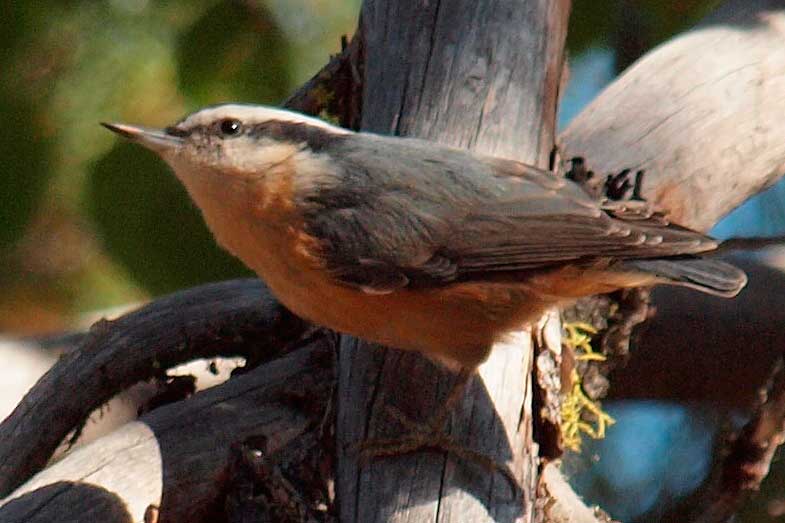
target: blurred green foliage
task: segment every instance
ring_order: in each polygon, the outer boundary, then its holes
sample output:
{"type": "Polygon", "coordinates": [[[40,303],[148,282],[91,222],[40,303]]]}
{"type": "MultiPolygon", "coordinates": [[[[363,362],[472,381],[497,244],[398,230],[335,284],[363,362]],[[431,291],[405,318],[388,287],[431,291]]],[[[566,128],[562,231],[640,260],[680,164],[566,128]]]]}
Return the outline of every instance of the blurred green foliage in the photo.
{"type": "Polygon", "coordinates": [[[181,93],[199,105],[215,102],[216,93],[223,93],[232,100],[262,100],[275,102],[285,97],[291,87],[290,72],[287,66],[293,60],[286,37],[275,23],[270,11],[261,4],[249,8],[247,4],[224,0],[207,9],[191,27],[177,38],[176,49],[178,84],[181,93]]]}
{"type": "Polygon", "coordinates": [[[5,2],[0,32],[0,151],[4,160],[0,181],[0,307],[0,330],[36,331],[63,327],[83,311],[128,302],[203,282],[249,274],[242,265],[215,245],[198,212],[163,163],[145,151],[122,142],[97,124],[103,120],[165,126],[203,105],[228,101],[276,104],[339,50],[341,35],[353,33],[361,0],[167,0],[78,0],[49,2],[5,2]]]}
{"type": "Polygon", "coordinates": [[[216,246],[197,209],[191,202],[183,187],[154,154],[128,143],[122,143],[115,147],[95,164],[87,186],[87,207],[107,254],[113,259],[121,261],[138,284],[155,294],[229,277],[252,274],[240,262],[216,246]]]}
{"type": "Polygon", "coordinates": [[[0,117],[3,123],[0,139],[0,157],[5,165],[0,180],[0,249],[9,248],[25,234],[26,226],[38,205],[51,175],[49,163],[51,152],[51,141],[42,136],[38,130],[35,111],[31,105],[22,101],[16,101],[0,92],[0,117]]]}
{"type": "MultiPolygon", "coordinates": [[[[0,117],[3,123],[0,127],[0,153],[4,166],[0,182],[0,250],[6,249],[21,238],[46,186],[47,181],[51,174],[50,166],[51,144],[44,133],[45,122],[37,118],[33,100],[24,93],[18,91],[15,80],[0,82],[0,117]]],[[[0,40],[3,44],[0,54],[0,71],[13,71],[13,58],[18,51],[29,21],[27,10],[18,5],[9,5],[4,15],[5,20],[0,25],[0,40]]]]}
{"type": "MultiPolygon", "coordinates": [[[[674,35],[691,27],[716,6],[720,1],[714,0],[573,0],[567,45],[571,54],[576,55],[594,46],[599,46],[618,50],[629,44],[629,39],[638,40],[636,48],[640,53],[653,47],[674,35]]],[[[621,57],[621,70],[638,56],[633,56],[631,61],[621,57]]]]}

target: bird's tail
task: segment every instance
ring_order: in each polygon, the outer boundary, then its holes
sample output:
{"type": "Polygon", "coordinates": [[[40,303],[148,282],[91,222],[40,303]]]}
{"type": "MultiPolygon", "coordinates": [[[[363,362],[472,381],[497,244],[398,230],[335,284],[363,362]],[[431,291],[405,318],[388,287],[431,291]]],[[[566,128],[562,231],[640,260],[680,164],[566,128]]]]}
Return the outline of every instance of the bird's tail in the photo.
{"type": "Polygon", "coordinates": [[[692,257],[680,257],[678,258],[630,260],[624,262],[625,266],[653,274],[663,279],[665,283],[688,287],[710,294],[725,297],[735,297],[747,283],[747,277],[744,272],[731,264],[711,259],[692,257]]]}

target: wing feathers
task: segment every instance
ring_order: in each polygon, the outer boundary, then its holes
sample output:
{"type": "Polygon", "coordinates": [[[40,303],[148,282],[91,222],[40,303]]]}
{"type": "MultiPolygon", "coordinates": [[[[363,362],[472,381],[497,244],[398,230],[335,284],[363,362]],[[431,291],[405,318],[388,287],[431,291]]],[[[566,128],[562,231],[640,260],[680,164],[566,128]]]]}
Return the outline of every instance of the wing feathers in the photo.
{"type": "Polygon", "coordinates": [[[580,260],[607,258],[626,260],[662,258],[697,253],[715,248],[717,243],[699,233],[674,225],[644,202],[602,202],[594,200],[579,185],[551,173],[518,162],[480,156],[418,140],[366,135],[349,135],[338,142],[332,156],[338,166],[335,176],[299,189],[298,195],[308,210],[305,214],[307,231],[323,244],[322,257],[338,281],[375,293],[409,285],[441,285],[458,280],[483,279],[483,274],[538,269],[580,260]]]}
{"type": "Polygon", "coordinates": [[[730,264],[715,260],[695,258],[676,258],[678,259],[638,260],[626,262],[625,266],[657,275],[673,284],[689,287],[722,297],[734,297],[746,284],[747,278],[744,272],[730,264]]]}

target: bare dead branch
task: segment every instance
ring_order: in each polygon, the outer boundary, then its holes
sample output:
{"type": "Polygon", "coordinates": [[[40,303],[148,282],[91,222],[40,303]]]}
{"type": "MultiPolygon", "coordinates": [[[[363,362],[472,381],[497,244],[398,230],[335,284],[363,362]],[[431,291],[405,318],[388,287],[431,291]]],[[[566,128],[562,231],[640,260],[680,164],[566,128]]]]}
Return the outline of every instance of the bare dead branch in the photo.
{"type": "Polygon", "coordinates": [[[565,158],[584,157],[595,172],[614,173],[627,169],[646,171],[642,194],[649,202],[668,212],[674,222],[700,230],[707,230],[723,216],[751,196],[773,183],[785,173],[785,142],[782,138],[785,125],[785,98],[780,95],[785,89],[785,47],[778,45],[785,16],[780,0],[731,0],[697,27],[648,53],[601,93],[569,126],[559,139],[565,158]]]}
{"type": "Polygon", "coordinates": [[[549,463],[543,467],[540,480],[538,496],[538,510],[543,521],[549,523],[614,523],[610,516],[605,513],[598,507],[588,508],[571,488],[560,472],[557,463],[549,463]]]}
{"type": "Polygon", "coordinates": [[[0,495],[5,495],[43,467],[56,448],[70,432],[80,427],[90,413],[120,391],[140,381],[165,374],[166,369],[194,359],[217,356],[245,356],[252,364],[275,358],[291,342],[301,338],[309,327],[281,306],[259,280],[237,280],[198,287],[162,298],[116,320],[97,322],[78,348],[67,354],[39,380],[14,411],[0,426],[0,495]]]}
{"type": "Polygon", "coordinates": [[[342,41],[342,52],[331,58],[328,64],[290,96],[282,105],[286,108],[313,115],[337,118],[340,125],[350,129],[359,129],[362,103],[362,79],[364,62],[362,33],[358,32],[347,44],[345,36],[342,41]]]}
{"type": "MultiPolygon", "coordinates": [[[[738,1],[701,27],[651,53],[634,66],[570,126],[563,139],[567,153],[586,156],[594,169],[615,173],[624,168],[647,168],[644,196],[670,209],[672,217],[683,224],[705,228],[735,205],[776,178],[785,163],[785,145],[778,139],[783,123],[782,74],[785,51],[777,45],[783,13],[780,1],[738,1]],[[739,135],[755,137],[748,147],[737,148],[739,135]],[[738,92],[739,103],[727,104],[727,91],[738,92]],[[717,53],[723,60],[708,60],[717,53]]],[[[437,3],[417,13],[413,23],[401,24],[397,18],[413,16],[405,2],[379,5],[369,0],[364,8],[360,69],[350,68],[351,88],[334,88],[336,71],[346,71],[346,55],[326,77],[318,77],[287,103],[307,112],[338,114],[344,125],[354,127],[359,117],[358,104],[348,111],[329,109],[330,92],[348,92],[351,104],[359,100],[357,72],[363,80],[363,128],[375,131],[416,135],[543,165],[550,151],[562,52],[555,42],[565,29],[564,3],[555,2],[528,22],[497,8],[479,9],[476,1],[439,9],[437,3]],[[505,19],[472,19],[472,26],[461,25],[468,12],[505,19]],[[514,31],[484,30],[486,23],[515,25],[514,31]],[[502,39],[493,44],[494,62],[488,61],[488,35],[502,39]],[[327,99],[318,92],[327,85],[327,99]]],[[[0,485],[6,492],[43,465],[52,448],[97,404],[118,387],[109,381],[127,384],[154,374],[156,369],[189,359],[220,354],[242,354],[246,348],[268,345],[277,349],[306,330],[273,303],[245,291],[225,301],[195,293],[160,317],[147,317],[150,332],[138,332],[131,323],[112,323],[94,333],[37,387],[0,429],[0,485]],[[297,323],[288,336],[276,336],[277,321],[297,323]],[[258,342],[248,343],[247,328],[259,335],[258,342]],[[63,398],[65,391],[77,391],[77,398],[63,398]],[[54,426],[52,435],[40,428],[54,426]]],[[[341,446],[338,489],[346,521],[416,518],[419,513],[439,513],[441,521],[531,519],[536,477],[531,429],[531,361],[524,356],[530,345],[520,353],[511,350],[486,368],[485,387],[475,386],[474,403],[459,414],[456,430],[467,430],[471,445],[497,452],[523,477],[524,509],[499,499],[493,478],[475,476],[440,456],[418,456],[359,468],[347,450],[341,446]],[[445,496],[458,486],[474,496],[445,496]]],[[[348,445],[376,432],[396,431],[384,417],[384,406],[390,396],[421,411],[433,408],[448,378],[418,357],[367,347],[345,338],[340,363],[339,443],[348,445]]],[[[184,497],[190,490],[164,473],[163,482],[173,481],[184,497]]],[[[168,406],[150,414],[176,418],[168,406]]]]}
{"type": "Polygon", "coordinates": [[[267,521],[292,521],[282,516],[295,510],[313,517],[301,521],[323,522],[331,520],[329,485],[333,458],[330,432],[323,432],[323,421],[334,387],[334,345],[329,337],[319,337],[307,346],[183,401],[167,405],[71,453],[35,476],[0,503],[0,520],[5,522],[90,521],[141,521],[153,511],[159,522],[224,520],[224,499],[229,501],[234,516],[255,506],[257,515],[267,514],[267,521]],[[265,469],[254,468],[241,475],[236,468],[237,453],[250,453],[252,458],[264,459],[265,469]],[[255,482],[265,482],[269,489],[287,489],[285,494],[252,488],[255,482]],[[298,507],[292,507],[286,496],[298,498],[298,507]]]}
{"type": "MultiPolygon", "coordinates": [[[[559,137],[563,158],[584,157],[593,171],[608,174],[626,170],[645,170],[641,195],[651,203],[668,212],[674,222],[705,231],[736,206],[775,181],[785,172],[785,143],[780,139],[785,131],[785,100],[779,94],[785,87],[785,49],[778,45],[785,16],[784,2],[771,0],[731,0],[697,27],[646,54],[594,100],[559,137]]],[[[671,367],[663,363],[661,352],[675,345],[683,347],[682,339],[675,340],[667,320],[658,324],[657,342],[652,344],[650,374],[638,375],[637,388],[657,387],[657,380],[677,367],[699,372],[686,361],[698,356],[693,347],[682,351],[671,367]]],[[[661,315],[680,327],[680,338],[685,337],[688,321],[700,325],[689,339],[704,338],[703,345],[718,341],[718,336],[705,332],[706,311],[695,304],[709,301],[704,298],[663,288],[658,295],[683,296],[678,316],[668,314],[669,302],[655,301],[661,315]],[[683,314],[686,307],[695,315],[683,314]]],[[[724,305],[730,320],[727,327],[745,329],[732,314],[733,302],[724,305]]],[[[588,182],[600,186],[606,178],[597,175],[588,182]]],[[[701,380],[685,379],[687,386],[701,380]]]]}
{"type": "Polygon", "coordinates": [[[761,391],[765,399],[753,417],[744,427],[730,446],[729,453],[723,463],[721,478],[716,498],[708,509],[695,522],[700,523],[717,523],[727,521],[736,511],[749,493],[757,491],[768,473],[774,453],[785,440],[785,369],[781,358],[778,364],[768,389],[761,391]]]}
{"type": "MultiPolygon", "coordinates": [[[[411,2],[400,0],[365,0],[359,28],[364,42],[364,75],[361,128],[366,131],[425,138],[442,143],[546,166],[554,141],[556,108],[564,58],[563,48],[570,2],[527,2],[525,7],[496,0],[463,0],[426,3],[413,10],[411,2]]],[[[439,514],[439,521],[509,522],[532,521],[537,473],[536,447],[532,438],[532,336],[526,331],[495,352],[469,391],[469,398],[455,411],[450,435],[469,448],[507,464],[520,481],[523,499],[511,496],[506,479],[443,455],[423,452],[381,460],[362,468],[353,456],[340,453],[341,447],[371,438],[388,438],[400,434],[401,428],[386,411],[392,405],[412,419],[420,420],[441,407],[451,376],[419,355],[389,350],[347,337],[341,340],[337,427],[339,454],[337,490],[343,522],[422,521],[439,514]]]]}
{"type": "Polygon", "coordinates": [[[770,237],[757,237],[735,238],[730,238],[722,242],[717,252],[722,252],[759,250],[774,246],[781,246],[785,245],[785,236],[772,236],[770,237]]]}
{"type": "Polygon", "coordinates": [[[688,521],[696,523],[725,523],[733,520],[733,516],[752,493],[757,492],[768,473],[775,452],[785,440],[785,369],[781,356],[768,382],[759,392],[760,401],[757,409],[744,427],[726,441],[712,473],[707,481],[687,500],[665,516],[668,521],[688,521]]]}

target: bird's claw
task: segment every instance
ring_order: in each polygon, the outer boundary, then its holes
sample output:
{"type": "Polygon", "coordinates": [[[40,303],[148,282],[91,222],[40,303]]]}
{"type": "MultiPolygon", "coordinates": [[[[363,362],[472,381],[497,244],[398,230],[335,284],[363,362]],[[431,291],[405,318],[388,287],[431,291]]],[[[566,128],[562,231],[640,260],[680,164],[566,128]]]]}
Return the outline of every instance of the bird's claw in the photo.
{"type": "Polygon", "coordinates": [[[420,451],[443,452],[454,456],[462,460],[472,462],[491,474],[500,473],[509,484],[513,494],[519,492],[520,488],[516,478],[507,466],[484,454],[468,447],[458,442],[444,431],[444,426],[447,420],[447,416],[436,416],[426,424],[421,424],[412,420],[395,407],[389,407],[388,411],[393,418],[404,426],[408,432],[400,437],[371,439],[356,443],[353,447],[359,452],[360,461],[363,466],[369,464],[372,460],[409,454],[420,451]]]}

